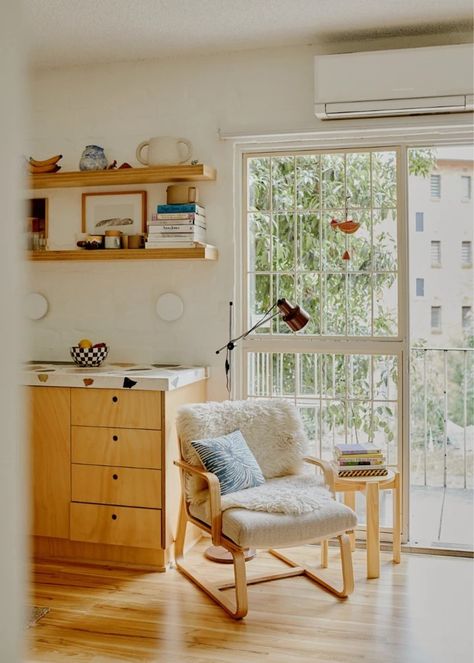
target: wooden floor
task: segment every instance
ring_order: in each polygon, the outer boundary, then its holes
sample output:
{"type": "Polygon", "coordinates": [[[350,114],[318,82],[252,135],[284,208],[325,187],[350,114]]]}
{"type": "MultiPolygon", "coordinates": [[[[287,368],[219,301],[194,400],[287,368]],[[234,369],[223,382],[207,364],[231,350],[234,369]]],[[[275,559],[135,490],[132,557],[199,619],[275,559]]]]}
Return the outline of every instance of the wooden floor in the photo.
{"type": "MultiPolygon", "coordinates": [[[[245,620],[238,622],[232,620],[192,583],[174,570],[164,574],[127,571],[81,565],[35,563],[32,604],[50,607],[50,612],[27,631],[29,647],[28,663],[62,661],[104,663],[115,661],[176,663],[305,663],[309,662],[458,663],[473,663],[472,627],[473,621],[473,562],[467,559],[404,554],[400,565],[393,565],[387,552],[383,554],[381,576],[378,580],[366,580],[365,575],[365,552],[358,549],[354,554],[356,581],[355,593],[345,601],[338,600],[302,576],[249,587],[250,610],[245,620]]],[[[275,570],[279,562],[260,552],[257,558],[247,565],[249,575],[275,570]]],[[[196,564],[216,572],[220,578],[230,572],[228,567],[201,560],[196,547],[196,564]]],[[[295,551],[295,559],[308,560],[319,554],[319,548],[306,546],[295,551]]],[[[330,549],[330,576],[334,579],[337,568],[336,549],[330,549]]]]}

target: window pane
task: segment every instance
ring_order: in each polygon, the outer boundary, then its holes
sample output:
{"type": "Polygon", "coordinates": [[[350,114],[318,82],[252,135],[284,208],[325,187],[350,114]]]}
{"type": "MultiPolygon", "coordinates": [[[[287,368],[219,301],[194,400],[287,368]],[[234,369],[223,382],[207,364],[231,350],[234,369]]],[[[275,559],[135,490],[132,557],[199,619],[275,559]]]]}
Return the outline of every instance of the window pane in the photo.
{"type": "Polygon", "coordinates": [[[424,279],[422,278],[416,278],[416,296],[424,296],[424,279]]]}
{"type": "Polygon", "coordinates": [[[471,328],[473,320],[472,317],[472,307],[470,306],[463,306],[462,309],[462,327],[464,331],[469,331],[471,328]]]}
{"type": "Polygon", "coordinates": [[[322,219],[323,242],[322,247],[322,269],[327,271],[336,272],[345,271],[345,263],[343,256],[346,249],[347,235],[332,227],[331,222],[333,219],[342,220],[344,214],[344,210],[333,210],[333,212],[324,212],[322,219]]]}
{"type": "Polygon", "coordinates": [[[345,154],[329,154],[321,156],[322,186],[322,207],[327,210],[331,209],[343,209],[346,203],[345,180],[345,154]]]}
{"type": "Polygon", "coordinates": [[[326,276],[324,280],[323,303],[323,319],[325,323],[324,333],[331,335],[343,335],[347,334],[346,317],[347,312],[346,307],[347,303],[346,290],[346,276],[343,274],[332,274],[326,276]]]}
{"type": "Polygon", "coordinates": [[[249,233],[249,271],[270,271],[270,242],[271,238],[270,225],[270,217],[268,214],[257,213],[249,215],[248,221],[249,233]]]}
{"type": "Polygon", "coordinates": [[[248,206],[249,210],[270,210],[270,193],[271,189],[270,184],[270,157],[262,157],[260,158],[251,158],[248,162],[248,206]]]}
{"type": "Polygon", "coordinates": [[[298,280],[296,300],[307,312],[310,316],[310,320],[300,333],[304,334],[319,334],[321,331],[320,327],[321,315],[321,308],[320,277],[318,274],[308,273],[299,276],[298,280]]]}
{"type": "MultiPolygon", "coordinates": [[[[353,210],[349,210],[349,217],[361,224],[356,233],[347,235],[347,246],[350,256],[350,260],[347,264],[347,268],[351,271],[355,271],[368,272],[372,271],[372,255],[371,232],[371,216],[369,211],[353,210]]],[[[343,263],[342,259],[340,262],[343,263]]]]}
{"type": "MultiPolygon", "coordinates": [[[[296,300],[295,294],[295,279],[293,275],[289,274],[276,274],[272,276],[273,288],[273,301],[276,301],[281,298],[287,298],[293,305],[296,300]]],[[[273,333],[282,334],[288,334],[292,333],[290,329],[280,315],[272,319],[272,329],[273,333]]]]}
{"type": "Polygon", "coordinates": [[[397,217],[395,209],[374,209],[373,214],[374,254],[374,271],[397,271],[397,217]]]}
{"type": "Polygon", "coordinates": [[[424,213],[422,212],[416,212],[416,232],[423,232],[424,230],[424,213]]]}
{"type": "Polygon", "coordinates": [[[348,202],[350,207],[359,208],[365,208],[370,207],[371,192],[370,153],[353,153],[346,156],[346,174],[347,172],[346,195],[349,197],[348,202]]]}
{"type": "Polygon", "coordinates": [[[395,207],[397,202],[396,187],[396,152],[373,152],[371,161],[372,165],[372,203],[374,207],[395,207]]]}
{"type": "MultiPolygon", "coordinates": [[[[249,274],[249,316],[250,314],[249,326],[252,326],[261,319],[263,314],[271,307],[270,275],[261,275],[249,274]]],[[[264,333],[269,331],[270,323],[257,329],[255,333],[264,333]]]]}
{"type": "Polygon", "coordinates": [[[373,336],[394,336],[398,334],[397,303],[398,293],[396,275],[395,273],[387,273],[383,274],[375,274],[373,278],[374,321],[373,336]]]}
{"type": "Polygon", "coordinates": [[[441,328],[441,307],[439,306],[432,306],[431,309],[431,326],[432,330],[440,330],[441,328]]]}
{"type": "Polygon", "coordinates": [[[309,155],[307,156],[300,156],[296,157],[297,204],[298,208],[306,210],[319,210],[321,185],[320,182],[320,158],[316,155],[309,155]]]}
{"type": "Polygon", "coordinates": [[[295,159],[294,156],[272,157],[272,199],[274,211],[282,211],[294,208],[295,198],[295,159]]]}
{"type": "Polygon", "coordinates": [[[372,279],[370,274],[348,274],[348,327],[347,334],[351,336],[371,336],[372,301],[372,279]]]}
{"type": "Polygon", "coordinates": [[[297,232],[298,236],[297,269],[303,271],[318,271],[320,267],[321,231],[321,223],[319,214],[298,214],[298,228],[297,232]]]}
{"type": "Polygon", "coordinates": [[[273,218],[272,232],[273,246],[273,271],[289,271],[294,269],[295,251],[295,231],[293,215],[275,214],[273,218]]]}

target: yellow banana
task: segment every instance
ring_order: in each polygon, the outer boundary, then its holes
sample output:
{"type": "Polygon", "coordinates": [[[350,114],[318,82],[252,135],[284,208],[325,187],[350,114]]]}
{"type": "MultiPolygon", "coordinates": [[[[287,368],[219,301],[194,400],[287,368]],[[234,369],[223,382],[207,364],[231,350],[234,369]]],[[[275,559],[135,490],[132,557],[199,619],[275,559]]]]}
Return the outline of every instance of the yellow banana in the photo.
{"type": "Polygon", "coordinates": [[[61,154],[50,157],[49,159],[48,159],[40,161],[41,160],[36,160],[32,157],[29,158],[29,163],[34,166],[40,167],[43,166],[47,166],[56,164],[62,157],[62,155],[61,154]]]}

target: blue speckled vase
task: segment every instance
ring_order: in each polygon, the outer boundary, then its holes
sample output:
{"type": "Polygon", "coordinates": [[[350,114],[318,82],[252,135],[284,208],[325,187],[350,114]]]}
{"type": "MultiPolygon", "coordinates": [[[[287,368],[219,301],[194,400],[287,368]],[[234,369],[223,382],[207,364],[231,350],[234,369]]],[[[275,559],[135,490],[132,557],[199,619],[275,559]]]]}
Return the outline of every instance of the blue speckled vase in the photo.
{"type": "Polygon", "coordinates": [[[84,148],[79,164],[79,169],[82,171],[99,170],[103,170],[107,168],[108,162],[102,147],[95,145],[89,145],[84,148]]]}

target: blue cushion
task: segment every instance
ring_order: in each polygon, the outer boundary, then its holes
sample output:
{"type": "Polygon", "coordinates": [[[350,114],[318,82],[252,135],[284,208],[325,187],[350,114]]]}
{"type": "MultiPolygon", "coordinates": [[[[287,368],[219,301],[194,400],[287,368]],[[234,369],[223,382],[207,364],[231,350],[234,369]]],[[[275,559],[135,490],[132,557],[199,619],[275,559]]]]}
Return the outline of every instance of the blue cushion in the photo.
{"type": "Polygon", "coordinates": [[[262,472],[252,452],[239,429],[231,433],[211,439],[203,439],[190,442],[198,454],[205,468],[216,475],[219,480],[222,495],[244,489],[259,486],[265,482],[262,472]]]}

